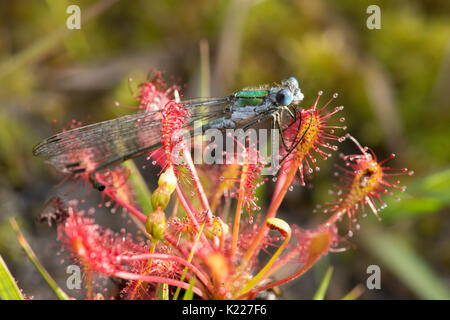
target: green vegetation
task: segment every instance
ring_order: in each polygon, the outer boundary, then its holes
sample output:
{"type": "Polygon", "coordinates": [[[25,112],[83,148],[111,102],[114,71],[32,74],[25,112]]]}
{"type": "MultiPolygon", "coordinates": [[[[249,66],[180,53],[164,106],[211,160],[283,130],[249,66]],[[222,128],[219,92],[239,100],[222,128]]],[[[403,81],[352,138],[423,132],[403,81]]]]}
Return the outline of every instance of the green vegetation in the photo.
{"type": "MultiPolygon", "coordinates": [[[[55,231],[35,222],[47,199],[56,192],[53,188],[63,178],[30,153],[34,145],[52,133],[52,121],[56,119],[56,130],[68,127],[72,118],[87,123],[113,118],[131,111],[114,105],[115,100],[126,106],[137,105],[131,93],[153,67],[177,78],[188,85],[184,95],[190,97],[205,95],[221,96],[246,86],[273,82],[293,75],[299,80],[307,106],[313,103],[319,90],[324,90],[323,102],[335,92],[340,93],[336,104],[345,106],[346,124],[363,145],[369,146],[386,156],[393,152],[398,156],[390,162],[391,167],[414,169],[414,176],[401,178],[408,188],[399,202],[389,201],[387,208],[380,212],[382,224],[369,216],[351,241],[356,244],[356,248],[341,254],[331,254],[325,262],[334,266],[333,276],[321,277],[311,291],[302,293],[300,297],[312,297],[319,286],[315,298],[341,298],[359,283],[365,284],[367,265],[378,264],[382,269],[382,291],[365,290],[360,298],[449,298],[450,250],[450,87],[450,6],[448,1],[368,1],[294,0],[290,1],[260,0],[191,0],[130,1],[112,0],[79,0],[82,18],[81,30],[67,30],[65,22],[70,1],[48,0],[23,3],[11,1],[0,2],[0,254],[11,268],[11,274],[0,257],[0,275],[10,287],[0,289],[1,299],[22,298],[22,294],[15,288],[12,273],[26,296],[54,298],[48,286],[24,283],[26,271],[20,262],[25,258],[6,232],[9,216],[18,217],[28,240],[39,258],[46,266],[53,261],[52,271],[61,269],[50,282],[59,298],[66,298],[64,268],[48,245],[56,242],[55,231]],[[377,3],[381,9],[381,30],[366,29],[366,7],[377,3]]],[[[282,210],[305,223],[326,217],[311,214],[314,205],[331,199],[326,190],[335,181],[328,173],[336,159],[330,159],[314,177],[312,190],[295,188],[299,195],[288,197],[282,210]]],[[[150,212],[149,192],[138,176],[134,182],[140,196],[139,201],[145,212],[150,212]]],[[[61,187],[66,198],[85,199],[86,187],[78,186],[75,194],[70,182],[61,187]]],[[[295,282],[282,298],[298,298],[295,282]]],[[[100,202],[100,196],[92,191],[89,198],[93,207],[100,202]]],[[[144,161],[128,162],[129,170],[138,170],[144,161]]],[[[352,144],[343,143],[341,150],[348,152],[354,151],[352,144]]],[[[348,299],[360,296],[362,290],[358,288],[348,299]]],[[[192,290],[188,290],[183,299],[192,299],[192,290]]],[[[265,193],[272,191],[270,186],[265,186],[265,193]]],[[[104,220],[111,214],[104,210],[104,220]]]]}

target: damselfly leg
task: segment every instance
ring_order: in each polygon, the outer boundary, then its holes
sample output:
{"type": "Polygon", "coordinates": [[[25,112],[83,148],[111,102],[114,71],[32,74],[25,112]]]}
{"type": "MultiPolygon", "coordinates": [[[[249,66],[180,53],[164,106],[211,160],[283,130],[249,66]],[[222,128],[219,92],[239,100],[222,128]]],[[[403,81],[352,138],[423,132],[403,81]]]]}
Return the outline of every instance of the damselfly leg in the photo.
{"type": "Polygon", "coordinates": [[[308,125],[305,130],[301,136],[298,140],[296,140],[300,133],[301,126],[302,122],[302,118],[300,114],[299,122],[296,134],[292,147],[288,149],[287,153],[286,154],[282,159],[280,162],[280,164],[284,162],[287,158],[296,148],[301,141],[302,141],[309,130],[312,123],[313,118],[311,115],[308,125]]]}

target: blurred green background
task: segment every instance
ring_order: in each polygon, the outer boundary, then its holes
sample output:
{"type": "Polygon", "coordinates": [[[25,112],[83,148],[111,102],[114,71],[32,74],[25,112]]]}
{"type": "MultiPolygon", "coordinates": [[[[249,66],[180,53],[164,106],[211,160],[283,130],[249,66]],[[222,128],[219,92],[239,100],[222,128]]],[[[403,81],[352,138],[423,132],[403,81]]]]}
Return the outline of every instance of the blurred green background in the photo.
{"type": "MultiPolygon", "coordinates": [[[[122,1],[110,0],[88,1],[47,0],[43,1],[0,1],[0,251],[25,293],[39,299],[55,298],[20,249],[7,221],[10,216],[17,217],[28,239],[44,265],[63,288],[67,276],[58,256],[55,231],[35,221],[51,195],[59,194],[67,198],[84,198],[85,188],[53,187],[63,178],[50,167],[31,155],[31,148],[42,139],[52,134],[52,122],[55,118],[58,130],[76,119],[88,123],[113,118],[130,111],[114,106],[116,100],[125,105],[136,105],[128,87],[128,78],[132,76],[135,85],[144,80],[151,66],[187,85],[184,96],[191,97],[207,94],[220,97],[244,86],[273,82],[291,76],[297,77],[305,97],[305,106],[313,103],[319,90],[324,90],[325,99],[338,91],[337,104],[345,106],[344,113],[348,130],[363,144],[373,148],[380,160],[395,152],[398,157],[389,164],[394,167],[406,167],[415,171],[415,175],[400,178],[407,188],[399,203],[388,200],[389,207],[380,213],[384,220],[380,223],[370,215],[362,221],[360,229],[347,245],[354,248],[343,253],[333,253],[320,261],[310,273],[283,288],[283,299],[311,299],[328,265],[335,267],[326,298],[339,299],[359,283],[365,288],[367,266],[375,264],[381,267],[381,290],[365,290],[360,299],[449,299],[450,274],[450,1],[422,1],[240,0],[223,1],[197,0],[122,1]],[[80,30],[68,30],[66,8],[72,4],[80,5],[82,21],[80,30]],[[373,3],[381,7],[381,30],[368,30],[366,8],[373,3]],[[207,79],[210,74],[210,89],[200,85],[200,79],[207,79]],[[200,63],[210,66],[210,73],[200,63]]],[[[338,156],[324,162],[307,189],[297,187],[286,198],[279,216],[304,227],[316,225],[326,217],[311,213],[314,206],[331,199],[327,191],[335,181],[332,167],[338,156]]],[[[99,209],[96,218],[117,228],[119,218],[99,209]]],[[[340,148],[345,152],[355,152],[354,146],[346,142],[340,148]]],[[[88,200],[94,204],[99,202],[99,195],[93,193],[88,200]]],[[[262,198],[269,199],[272,186],[268,185],[262,198]]],[[[144,176],[155,177],[147,171],[144,176]]]]}

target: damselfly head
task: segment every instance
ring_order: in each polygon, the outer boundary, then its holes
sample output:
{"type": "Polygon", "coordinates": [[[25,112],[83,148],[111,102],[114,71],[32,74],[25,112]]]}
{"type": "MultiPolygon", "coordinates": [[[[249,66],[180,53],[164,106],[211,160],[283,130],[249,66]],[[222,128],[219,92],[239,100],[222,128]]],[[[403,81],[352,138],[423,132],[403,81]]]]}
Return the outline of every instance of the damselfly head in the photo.
{"type": "Polygon", "coordinates": [[[289,86],[297,88],[299,88],[299,84],[297,79],[294,77],[290,77],[282,81],[282,84],[285,86],[289,86]]]}
{"type": "Polygon", "coordinates": [[[283,89],[280,90],[277,94],[276,99],[279,104],[286,106],[292,103],[298,104],[303,100],[304,96],[299,87],[298,80],[294,77],[290,77],[283,80],[282,85],[283,89]]]}

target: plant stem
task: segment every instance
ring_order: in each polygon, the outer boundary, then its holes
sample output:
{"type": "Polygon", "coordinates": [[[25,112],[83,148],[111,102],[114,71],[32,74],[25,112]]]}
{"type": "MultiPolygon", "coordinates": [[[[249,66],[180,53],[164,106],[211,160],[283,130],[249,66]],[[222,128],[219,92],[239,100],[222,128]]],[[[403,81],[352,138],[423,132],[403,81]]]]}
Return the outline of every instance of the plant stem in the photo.
{"type": "Polygon", "coordinates": [[[136,199],[142,209],[144,214],[148,215],[149,213],[153,212],[153,210],[150,199],[151,199],[151,193],[140,172],[133,160],[124,161],[123,166],[130,171],[129,181],[132,185],[136,193],[136,199]]]}
{"type": "Polygon", "coordinates": [[[86,298],[89,300],[93,299],[93,283],[92,278],[93,274],[91,268],[86,264],[84,264],[85,271],[87,280],[87,293],[86,298]]]}
{"type": "Polygon", "coordinates": [[[285,278],[275,281],[263,286],[257,288],[249,292],[243,294],[236,299],[241,299],[245,298],[245,296],[249,295],[253,295],[257,293],[268,289],[277,286],[279,286],[290,281],[291,281],[300,276],[310,269],[320,257],[320,255],[316,255],[318,256],[309,261],[297,272],[285,278]]]}
{"type": "MultiPolygon", "coordinates": [[[[202,232],[205,225],[205,223],[203,223],[198,233],[197,234],[192,247],[191,250],[190,254],[188,258],[187,263],[193,267],[194,269],[191,268],[191,271],[195,269],[199,271],[197,268],[190,264],[192,260],[195,253],[195,250],[200,238],[202,232]]],[[[200,278],[199,276],[200,282],[201,280],[207,287],[212,293],[212,286],[205,276],[204,278],[203,274],[202,273],[200,278]]],[[[188,270],[188,266],[189,265],[185,264],[185,268],[181,277],[180,281],[184,281],[185,278],[188,270]]],[[[173,297],[173,300],[177,300],[179,293],[181,289],[182,288],[178,287],[173,297]]]]}
{"type": "Polygon", "coordinates": [[[24,300],[24,296],[18,286],[16,281],[9,270],[6,264],[1,255],[0,256],[0,300],[24,300]]]}
{"type": "Polygon", "coordinates": [[[12,227],[16,234],[17,239],[24,250],[28,257],[47,283],[57,296],[61,300],[69,300],[70,298],[57,284],[55,281],[41,264],[35,254],[31,247],[23,235],[15,219],[10,217],[9,221],[12,227]]]}
{"type": "Polygon", "coordinates": [[[245,187],[244,189],[246,178],[247,180],[248,164],[248,157],[246,157],[245,163],[243,167],[243,171],[241,175],[238,201],[235,213],[235,217],[234,221],[232,238],[231,251],[231,257],[233,258],[236,252],[239,233],[240,220],[244,201],[245,191],[245,187]]]}
{"type": "Polygon", "coordinates": [[[195,188],[199,196],[204,210],[206,210],[206,214],[209,222],[212,218],[212,214],[208,201],[207,197],[200,182],[198,174],[193,163],[190,151],[185,148],[183,150],[183,155],[185,160],[192,175],[193,180],[195,188]]]}
{"type": "Polygon", "coordinates": [[[346,209],[339,209],[341,210],[337,211],[329,218],[327,220],[325,223],[326,226],[329,226],[335,223],[336,223],[337,219],[338,221],[346,211],[346,209]]]}
{"type": "Polygon", "coordinates": [[[187,258],[188,256],[188,252],[182,248],[176,240],[168,233],[167,232],[164,236],[164,240],[166,241],[183,255],[183,256],[187,258]]]}
{"type": "Polygon", "coordinates": [[[182,205],[185,210],[187,215],[193,224],[196,232],[198,232],[200,228],[199,224],[195,216],[192,208],[184,193],[179,184],[177,184],[176,191],[179,199],[182,205]]]}
{"type": "MultiPolygon", "coordinates": [[[[154,254],[156,248],[157,242],[152,240],[152,244],[149,251],[150,253],[150,257],[145,258],[148,260],[143,272],[144,275],[147,275],[151,270],[150,271],[152,264],[152,254],[154,254]]],[[[143,281],[139,280],[135,287],[134,287],[130,297],[131,300],[135,300],[134,299],[136,295],[137,291],[139,291],[143,294],[140,296],[145,297],[146,285],[143,281]]]]}
{"type": "Polygon", "coordinates": [[[283,243],[282,244],[264,267],[255,277],[251,279],[239,293],[239,295],[244,294],[259,283],[259,282],[265,278],[266,273],[284,249],[291,237],[291,233],[288,233],[283,243]]]}
{"type": "Polygon", "coordinates": [[[212,287],[207,275],[204,273],[190,262],[184,259],[174,255],[165,254],[157,253],[152,254],[142,254],[128,257],[126,256],[120,258],[121,261],[127,261],[144,260],[152,258],[152,259],[169,260],[179,263],[185,266],[191,270],[199,279],[202,282],[208,287],[208,290],[213,288],[212,287]]]}
{"type": "MultiPolygon", "coordinates": [[[[171,286],[181,287],[186,290],[188,290],[190,286],[188,283],[182,282],[177,280],[164,277],[156,276],[141,275],[128,272],[117,272],[113,275],[122,279],[133,280],[141,280],[147,282],[166,283],[171,286]]],[[[194,293],[204,299],[206,298],[205,293],[197,287],[193,288],[194,293]]]]}
{"type": "MultiPolygon", "coordinates": [[[[121,206],[126,209],[136,217],[140,220],[145,223],[147,219],[147,216],[143,213],[133,206],[124,201],[119,197],[115,194],[115,192],[108,188],[106,188],[105,192],[110,198],[116,202],[121,206]]],[[[101,182],[99,178],[99,182],[101,182]]]]}
{"type": "Polygon", "coordinates": [[[277,211],[288,189],[291,185],[301,159],[300,157],[296,157],[293,164],[291,165],[287,174],[286,179],[281,180],[282,186],[279,192],[273,199],[271,203],[264,221],[261,226],[256,236],[250,245],[248,249],[243,258],[243,262],[240,268],[243,269],[246,267],[258,248],[260,248],[261,244],[269,229],[266,222],[269,218],[275,217],[277,211]]]}
{"type": "Polygon", "coordinates": [[[327,271],[321,282],[321,283],[318,289],[314,295],[313,298],[313,300],[324,300],[326,294],[332,275],[333,271],[333,267],[331,266],[330,266],[327,271]]]}
{"type": "Polygon", "coordinates": [[[268,271],[266,275],[266,279],[268,277],[275,272],[280,268],[285,265],[291,260],[295,257],[300,253],[300,250],[299,250],[295,248],[292,250],[291,250],[285,254],[282,258],[275,263],[273,265],[268,271]]]}
{"type": "Polygon", "coordinates": [[[351,291],[344,296],[341,300],[355,300],[359,298],[364,292],[364,286],[360,284],[356,285],[351,291]]]}

